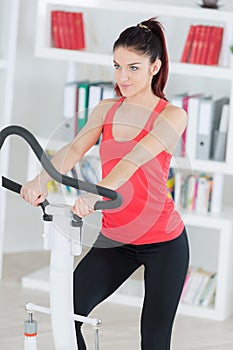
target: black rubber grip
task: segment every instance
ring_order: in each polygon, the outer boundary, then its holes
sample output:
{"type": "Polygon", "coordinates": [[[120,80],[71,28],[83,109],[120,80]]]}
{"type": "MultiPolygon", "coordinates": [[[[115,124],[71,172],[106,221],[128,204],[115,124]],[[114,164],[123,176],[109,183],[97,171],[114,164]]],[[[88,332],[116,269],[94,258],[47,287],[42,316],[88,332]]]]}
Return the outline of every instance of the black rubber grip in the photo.
{"type": "MultiPolygon", "coordinates": [[[[89,183],[63,175],[57,171],[46,154],[41,146],[32,133],[26,129],[20,126],[14,125],[4,128],[0,133],[0,150],[4,142],[7,137],[11,135],[17,135],[23,138],[30,146],[37,157],[42,166],[51,177],[56,181],[62,184],[91,193],[97,194],[104,197],[109,198],[109,200],[99,201],[96,202],[95,207],[96,210],[109,209],[113,209],[119,207],[122,203],[122,197],[117,192],[107,188],[89,183]]],[[[3,178],[3,182],[6,186],[5,187],[19,193],[20,191],[21,185],[9,179],[3,178]]]]}
{"type": "MultiPolygon", "coordinates": [[[[20,193],[22,185],[19,184],[9,179],[2,176],[2,187],[3,187],[11,191],[16,193],[20,193]]],[[[46,206],[50,203],[46,200],[48,199],[46,199],[38,205],[41,207],[45,215],[45,210],[46,206]]]]}
{"type": "Polygon", "coordinates": [[[23,187],[19,184],[9,179],[4,177],[3,175],[2,177],[2,186],[7,189],[14,192],[19,193],[20,193],[21,187],[23,187]]]}

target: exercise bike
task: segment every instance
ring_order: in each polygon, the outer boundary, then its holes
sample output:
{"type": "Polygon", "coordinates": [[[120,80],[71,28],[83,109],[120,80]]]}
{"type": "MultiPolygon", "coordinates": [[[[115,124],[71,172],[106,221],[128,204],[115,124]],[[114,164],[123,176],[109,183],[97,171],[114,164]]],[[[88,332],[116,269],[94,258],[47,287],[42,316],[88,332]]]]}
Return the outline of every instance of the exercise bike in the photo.
{"type": "MultiPolygon", "coordinates": [[[[95,350],[99,350],[99,330],[101,323],[99,319],[75,315],[73,311],[73,271],[74,257],[82,254],[82,229],[83,223],[81,218],[73,214],[69,205],[50,204],[46,199],[40,206],[42,211],[44,224],[43,243],[43,248],[51,250],[50,259],[50,307],[41,306],[30,302],[26,303],[25,307],[28,314],[28,318],[24,323],[24,350],[37,350],[37,323],[34,319],[34,312],[41,312],[51,315],[52,328],[55,350],[79,350],[76,343],[75,326],[75,320],[92,325],[94,333],[95,350]],[[61,234],[58,225],[54,224],[54,220],[55,216],[62,217],[65,225],[69,227],[68,234],[61,234]]],[[[36,139],[28,130],[20,126],[11,125],[5,128],[0,132],[0,150],[8,136],[15,135],[22,137],[29,145],[35,154],[42,166],[53,179],[63,185],[72,187],[79,190],[97,194],[109,199],[101,201],[97,201],[95,205],[95,210],[112,209],[119,207],[122,202],[121,196],[116,192],[112,190],[63,175],[57,171],[36,139]]],[[[21,185],[7,178],[2,176],[2,186],[7,189],[20,194],[21,185]]]]}

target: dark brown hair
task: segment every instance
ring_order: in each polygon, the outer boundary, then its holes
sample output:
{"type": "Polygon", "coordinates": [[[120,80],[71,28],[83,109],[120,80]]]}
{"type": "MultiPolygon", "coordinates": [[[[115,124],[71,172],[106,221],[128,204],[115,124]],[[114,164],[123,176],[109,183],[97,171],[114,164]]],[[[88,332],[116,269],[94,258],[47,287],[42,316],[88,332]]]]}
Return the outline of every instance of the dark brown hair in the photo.
{"type": "MultiPolygon", "coordinates": [[[[113,46],[113,51],[119,47],[123,47],[132,49],[149,57],[151,65],[157,59],[161,59],[162,65],[158,73],[153,77],[151,85],[152,90],[154,94],[161,98],[167,99],[166,98],[164,93],[164,89],[167,82],[169,65],[168,62],[168,58],[167,47],[165,38],[164,31],[162,24],[155,18],[151,18],[142,22],[138,25],[127,28],[120,34],[118,38],[115,42],[113,46]]],[[[115,90],[117,96],[121,96],[120,89],[116,83],[115,90]]]]}

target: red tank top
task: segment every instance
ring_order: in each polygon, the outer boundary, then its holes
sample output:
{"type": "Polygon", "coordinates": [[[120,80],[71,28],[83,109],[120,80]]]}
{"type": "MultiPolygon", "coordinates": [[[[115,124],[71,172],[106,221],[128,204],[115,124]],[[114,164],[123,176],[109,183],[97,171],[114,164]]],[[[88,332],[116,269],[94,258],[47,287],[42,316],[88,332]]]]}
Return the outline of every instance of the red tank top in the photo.
{"type": "MultiPolygon", "coordinates": [[[[167,181],[171,159],[172,155],[165,151],[162,151],[155,157],[144,164],[121,186],[116,190],[121,194],[123,199],[123,203],[120,208],[112,210],[103,211],[102,224],[102,234],[113,240],[125,243],[129,243],[139,245],[166,241],[171,240],[179,236],[184,228],[184,224],[179,214],[175,209],[173,200],[167,196],[167,181]]],[[[130,152],[137,143],[150,132],[157,117],[167,104],[166,100],[160,99],[148,119],[144,127],[135,138],[126,142],[120,142],[115,140],[112,133],[113,119],[116,111],[124,100],[124,96],[114,104],[107,113],[104,121],[101,145],[100,146],[100,156],[102,168],[102,173],[103,179],[112,169],[126,154],[130,152]]]]}

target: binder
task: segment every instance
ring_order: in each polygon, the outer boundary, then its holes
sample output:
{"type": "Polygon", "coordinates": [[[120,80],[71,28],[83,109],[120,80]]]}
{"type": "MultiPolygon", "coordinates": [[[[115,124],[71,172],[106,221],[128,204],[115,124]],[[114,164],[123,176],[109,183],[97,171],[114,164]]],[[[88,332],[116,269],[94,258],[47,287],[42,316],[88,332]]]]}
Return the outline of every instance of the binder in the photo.
{"type": "Polygon", "coordinates": [[[74,137],[76,135],[75,128],[76,121],[77,115],[78,92],[77,88],[77,84],[76,81],[71,83],[67,83],[64,88],[63,101],[63,130],[62,134],[65,141],[71,141],[74,137]]]}
{"type": "Polygon", "coordinates": [[[104,82],[99,85],[102,87],[102,93],[101,98],[102,100],[110,98],[115,98],[114,84],[111,82],[104,82]]]}
{"type": "Polygon", "coordinates": [[[183,100],[183,105],[184,109],[187,113],[188,117],[187,128],[186,126],[185,144],[185,148],[184,152],[186,156],[191,157],[189,158],[194,159],[196,155],[197,135],[199,112],[200,105],[200,101],[203,95],[200,93],[196,93],[198,94],[194,94],[184,97],[183,100]]]}
{"type": "Polygon", "coordinates": [[[77,110],[78,115],[77,120],[77,124],[76,133],[78,133],[85,125],[87,121],[88,113],[88,107],[89,87],[89,81],[85,81],[83,82],[79,82],[77,83],[78,89],[78,112],[77,110]]]}
{"type": "Polygon", "coordinates": [[[229,113],[229,104],[224,104],[222,108],[221,119],[220,118],[219,128],[214,131],[213,144],[213,159],[217,161],[223,161],[225,160],[226,146],[227,136],[227,132],[229,113]]]}
{"type": "Polygon", "coordinates": [[[89,89],[89,94],[88,111],[88,119],[90,115],[95,106],[101,101],[102,95],[102,87],[97,83],[92,83],[94,84],[90,84],[89,89]]]}
{"type": "Polygon", "coordinates": [[[88,117],[93,109],[100,101],[101,100],[110,98],[114,98],[115,96],[114,86],[112,82],[104,81],[99,81],[101,82],[97,82],[90,84],[89,89],[89,93],[88,112],[88,117]]]}
{"type": "MultiPolygon", "coordinates": [[[[187,91],[186,93],[185,91],[184,93],[173,95],[170,100],[170,103],[175,106],[182,108],[183,108],[183,101],[184,97],[188,95],[187,91]]],[[[177,143],[176,148],[173,155],[178,157],[182,156],[183,142],[183,141],[182,137],[180,137],[177,143]]]]}
{"type": "Polygon", "coordinates": [[[200,107],[199,122],[197,140],[196,158],[204,160],[209,160],[210,158],[211,144],[211,139],[213,124],[213,111],[214,107],[213,105],[213,101],[211,97],[206,97],[202,99],[201,100],[200,107]]]}

